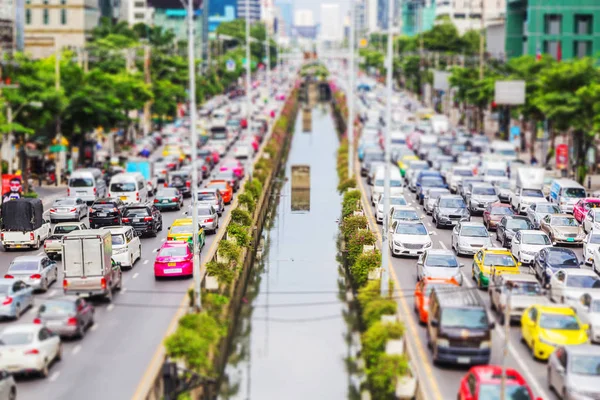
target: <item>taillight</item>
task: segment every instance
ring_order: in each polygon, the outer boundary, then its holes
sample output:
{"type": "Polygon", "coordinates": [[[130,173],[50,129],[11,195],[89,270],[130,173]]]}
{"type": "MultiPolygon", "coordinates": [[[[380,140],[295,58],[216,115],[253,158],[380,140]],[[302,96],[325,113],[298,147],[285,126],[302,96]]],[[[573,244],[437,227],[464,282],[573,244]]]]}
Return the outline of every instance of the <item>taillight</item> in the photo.
{"type": "Polygon", "coordinates": [[[52,213],[55,213],[56,211],[56,209],[55,208],[51,208],[49,211],[52,213]]]}
{"type": "Polygon", "coordinates": [[[170,200],[173,202],[177,202],[180,200],[176,197],[175,197],[170,200]]]}
{"type": "Polygon", "coordinates": [[[208,218],[210,219],[205,219],[205,223],[210,223],[214,221],[214,219],[212,218],[208,218]]]}
{"type": "Polygon", "coordinates": [[[130,223],[130,218],[124,218],[126,217],[122,218],[122,222],[128,223],[129,221],[130,223]]]}
{"type": "Polygon", "coordinates": [[[30,232],[30,240],[34,240],[35,236],[33,232],[30,232]]]}
{"type": "Polygon", "coordinates": [[[135,193],[136,197],[136,201],[137,199],[139,202],[140,198],[139,192],[137,192],[135,193]]]}
{"type": "Polygon", "coordinates": [[[109,191],[108,196],[109,197],[111,197],[111,193],[109,191]]]}
{"type": "Polygon", "coordinates": [[[32,279],[41,279],[41,275],[39,274],[34,274],[29,277],[32,279]]]}
{"type": "Polygon", "coordinates": [[[155,198],[153,202],[156,203],[160,202],[159,201],[159,200],[155,198]]]}
{"type": "Polygon", "coordinates": [[[168,187],[168,185],[166,181],[165,180],[164,187],[168,187]]]}
{"type": "Polygon", "coordinates": [[[101,278],[101,287],[102,289],[106,289],[107,285],[106,287],[106,280],[105,278],[101,278]]]}
{"type": "Polygon", "coordinates": [[[97,188],[95,187],[94,186],[93,191],[94,195],[97,194],[97,188]]]}
{"type": "Polygon", "coordinates": [[[44,243],[44,249],[46,249],[48,240],[47,239],[44,243]]]}
{"type": "Polygon", "coordinates": [[[4,233],[1,233],[0,236],[0,240],[4,241],[4,233]]]}
{"type": "Polygon", "coordinates": [[[67,325],[71,325],[71,326],[75,325],[76,327],[78,320],[77,322],[77,318],[73,317],[69,317],[67,321],[67,325]]]}
{"type": "Polygon", "coordinates": [[[63,289],[66,289],[68,287],[68,283],[67,279],[64,279],[63,282],[63,289]]]}
{"type": "Polygon", "coordinates": [[[67,196],[70,196],[70,188],[67,188],[67,196]]]}
{"type": "Polygon", "coordinates": [[[8,305],[12,303],[13,299],[12,297],[6,297],[3,302],[2,304],[4,305],[8,305]]]}
{"type": "Polygon", "coordinates": [[[35,349],[30,349],[32,350],[28,350],[23,353],[26,355],[37,355],[39,354],[39,350],[35,349]]]}
{"type": "Polygon", "coordinates": [[[14,279],[14,276],[13,276],[9,274],[5,274],[4,277],[6,279],[14,279]]]}
{"type": "Polygon", "coordinates": [[[186,187],[190,188],[191,186],[191,181],[186,181],[186,187]]]}
{"type": "Polygon", "coordinates": [[[146,218],[145,216],[143,220],[146,221],[151,221],[154,219],[150,216],[147,216],[146,218]]]}
{"type": "Polygon", "coordinates": [[[76,208],[72,208],[71,210],[70,208],[70,212],[75,212],[78,210],[76,208]]]}
{"type": "Polygon", "coordinates": [[[35,318],[33,321],[34,324],[41,324],[41,319],[39,318],[35,318]]]}

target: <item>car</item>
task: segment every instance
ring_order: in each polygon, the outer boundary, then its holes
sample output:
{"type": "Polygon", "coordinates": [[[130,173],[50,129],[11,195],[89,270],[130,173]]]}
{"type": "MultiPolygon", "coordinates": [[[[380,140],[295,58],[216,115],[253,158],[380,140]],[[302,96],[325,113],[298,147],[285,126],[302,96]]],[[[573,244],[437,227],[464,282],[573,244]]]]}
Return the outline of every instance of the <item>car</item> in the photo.
{"type": "MultiPolygon", "coordinates": [[[[211,205],[207,204],[199,204],[197,207],[197,213],[199,224],[203,227],[205,231],[215,234],[219,227],[219,216],[217,211],[215,207],[211,205]]],[[[186,214],[189,218],[192,216],[193,207],[194,206],[190,205],[186,214]]]]}
{"type": "MultiPolygon", "coordinates": [[[[515,400],[519,399],[526,400],[534,400],[533,392],[523,377],[514,368],[505,368],[501,366],[491,365],[480,365],[471,368],[460,381],[457,399],[462,400],[487,400],[500,399],[501,393],[501,388],[503,373],[506,378],[505,395],[504,399],[510,399],[515,400]]],[[[543,400],[539,398],[536,400],[543,400]]]]}
{"type": "Polygon", "coordinates": [[[191,197],[192,184],[191,177],[191,171],[183,170],[169,171],[167,177],[167,182],[165,186],[177,189],[185,199],[191,197]]]}
{"type": "Polygon", "coordinates": [[[60,221],[80,220],[88,215],[88,208],[86,204],[82,199],[73,197],[68,197],[55,200],[49,210],[50,221],[53,223],[60,221]]]}
{"type": "Polygon", "coordinates": [[[499,224],[503,217],[508,216],[513,216],[514,213],[510,205],[504,203],[496,202],[488,205],[485,209],[483,213],[483,222],[486,227],[489,231],[496,230],[498,224],[499,224]]]}
{"type": "Polygon", "coordinates": [[[472,278],[477,284],[478,288],[488,289],[491,275],[499,274],[516,274],[520,273],[519,264],[512,255],[509,250],[501,248],[482,248],[474,256],[472,267],[472,278]]]}
{"type": "Polygon", "coordinates": [[[39,324],[45,326],[53,332],[58,334],[62,337],[71,338],[83,338],[86,332],[94,323],[94,315],[95,311],[93,305],[81,297],[73,296],[62,296],[49,299],[39,306],[37,314],[33,321],[34,324],[39,324]]]}
{"type": "Polygon", "coordinates": [[[572,215],[566,214],[555,214],[551,215],[546,215],[541,222],[540,229],[548,234],[554,244],[577,244],[582,245],[586,235],[581,226],[572,215]]]}
{"type": "Polygon", "coordinates": [[[89,223],[92,230],[103,226],[118,225],[122,224],[122,213],[125,206],[122,200],[115,198],[102,198],[95,201],[91,206],[89,210],[89,223]]]}
{"type": "Polygon", "coordinates": [[[230,204],[233,198],[233,189],[229,182],[225,180],[216,180],[212,179],[206,186],[206,188],[214,188],[218,189],[222,196],[223,200],[226,205],[230,204]]]}
{"type": "Polygon", "coordinates": [[[366,177],[370,169],[370,164],[373,162],[384,162],[384,152],[378,147],[372,147],[365,150],[363,158],[362,157],[360,172],[361,176],[366,177]]]}
{"type": "Polygon", "coordinates": [[[193,277],[193,255],[194,253],[192,245],[189,241],[175,240],[170,239],[161,246],[162,247],[158,250],[154,264],[154,275],[156,280],[167,277],[175,277],[180,276],[193,277]]]}
{"type": "Polygon", "coordinates": [[[561,213],[560,207],[558,205],[546,202],[539,202],[533,204],[528,207],[526,211],[526,215],[532,223],[535,229],[539,229],[543,218],[548,215],[561,213]]]}
{"type": "Polygon", "coordinates": [[[510,180],[498,180],[492,183],[498,195],[500,202],[504,203],[510,203],[511,199],[513,195],[512,186],[510,180]]]}
{"type": "Polygon", "coordinates": [[[547,374],[548,385],[550,389],[560,395],[562,399],[593,399],[600,398],[600,388],[597,383],[600,379],[600,347],[588,344],[573,346],[558,346],[548,359],[547,374]]]}
{"type": "Polygon", "coordinates": [[[153,204],[148,202],[149,203],[140,203],[130,204],[125,207],[123,211],[122,224],[133,227],[140,235],[148,234],[153,237],[156,237],[158,232],[162,231],[163,227],[162,215],[158,209],[153,204]]]}
{"type": "Polygon", "coordinates": [[[594,294],[600,292],[600,277],[593,271],[586,269],[563,269],[556,272],[550,279],[550,297],[554,302],[572,305],[580,301],[582,295],[586,293],[594,294]]]}
{"type": "Polygon", "coordinates": [[[524,310],[521,320],[521,332],[522,340],[530,350],[534,359],[541,360],[547,360],[553,352],[557,346],[568,345],[578,345],[587,343],[589,339],[587,334],[588,326],[580,321],[575,312],[571,307],[563,305],[533,305],[524,310]]]}
{"type": "Polygon", "coordinates": [[[418,281],[415,288],[414,295],[414,309],[418,316],[419,323],[423,324],[427,324],[428,320],[429,302],[429,298],[431,293],[434,288],[443,288],[448,287],[449,290],[454,289],[454,286],[460,286],[453,278],[446,278],[442,279],[438,278],[426,278],[418,281]]]}
{"type": "Polygon", "coordinates": [[[443,226],[453,226],[461,222],[470,221],[471,217],[470,213],[462,197],[458,195],[450,195],[442,195],[437,199],[432,211],[432,221],[438,229],[443,226]]]}
{"type": "Polygon", "coordinates": [[[455,251],[458,256],[463,255],[473,255],[483,247],[492,247],[492,243],[487,230],[483,224],[479,222],[460,222],[452,229],[451,240],[451,248],[455,251]]]}
{"type": "Polygon", "coordinates": [[[523,216],[514,215],[512,216],[506,216],[502,218],[497,226],[496,231],[496,240],[502,243],[502,246],[506,248],[510,248],[512,243],[512,239],[517,232],[521,230],[531,230],[534,228],[528,218],[523,216]]]}
{"type": "Polygon", "coordinates": [[[0,299],[2,299],[2,303],[0,306],[0,317],[5,317],[14,319],[18,319],[27,309],[33,306],[34,299],[32,287],[20,279],[8,278],[0,279],[0,299]]]}
{"type": "Polygon", "coordinates": [[[225,158],[221,163],[219,167],[220,171],[232,170],[235,175],[238,179],[238,181],[241,181],[245,175],[245,171],[244,164],[240,160],[233,158],[225,158]]]}
{"type": "Polygon", "coordinates": [[[408,154],[403,156],[402,157],[397,163],[400,172],[403,178],[404,178],[409,167],[411,161],[420,161],[418,157],[412,154],[408,154]]]}
{"type": "Polygon", "coordinates": [[[375,177],[379,171],[384,171],[385,166],[385,162],[381,161],[377,161],[370,164],[370,168],[368,172],[366,178],[368,186],[369,185],[373,185],[374,183],[375,177]]]}
{"type": "Polygon", "coordinates": [[[197,204],[206,204],[214,206],[220,216],[222,214],[225,208],[225,205],[220,190],[215,188],[204,188],[199,190],[197,194],[197,204]]]}
{"type": "Polygon", "coordinates": [[[576,220],[581,223],[587,215],[589,211],[596,208],[600,208],[600,198],[592,198],[588,197],[580,200],[574,205],[573,211],[573,215],[576,220]]]}
{"type": "Polygon", "coordinates": [[[170,187],[159,187],[154,197],[153,202],[154,206],[160,210],[170,209],[179,210],[183,207],[184,202],[183,200],[183,196],[180,191],[176,188],[170,187]]]}
{"type": "Polygon", "coordinates": [[[388,215],[388,226],[392,225],[394,221],[420,221],[421,217],[419,216],[417,211],[414,207],[410,206],[395,206],[390,208],[390,211],[388,215]]]}
{"type": "MultiPolygon", "coordinates": [[[[595,270],[600,267],[599,263],[597,268],[595,262],[595,255],[600,247],[600,230],[594,230],[589,233],[586,237],[583,242],[583,255],[585,264],[589,264],[593,265],[593,269],[595,270]]],[[[598,259],[600,263],[600,255],[600,253],[598,259]]]]}
{"type": "Polygon", "coordinates": [[[7,400],[17,400],[17,390],[15,380],[12,374],[6,370],[0,370],[0,398],[7,400]]]}
{"type": "Polygon", "coordinates": [[[443,188],[429,188],[424,191],[423,206],[424,210],[427,215],[432,215],[433,211],[438,198],[443,195],[451,195],[449,189],[443,188]]]}
{"type": "Polygon", "coordinates": [[[545,287],[550,284],[550,278],[559,270],[569,268],[580,268],[580,265],[584,263],[579,261],[576,254],[570,249],[566,248],[546,247],[539,251],[535,257],[532,267],[534,273],[541,284],[545,287]]]}
{"type": "Polygon", "coordinates": [[[582,295],[579,301],[572,305],[581,321],[589,325],[590,329],[589,333],[591,342],[596,343],[600,343],[600,293],[595,291],[592,293],[586,293],[582,295]]]}
{"type": "Polygon", "coordinates": [[[452,279],[460,285],[463,283],[463,276],[460,269],[465,265],[459,263],[457,258],[451,250],[437,249],[429,249],[418,258],[417,265],[417,280],[428,279],[452,279]]]}
{"type": "Polygon", "coordinates": [[[600,231],[600,208],[590,209],[582,221],[581,224],[585,232],[588,233],[595,229],[600,231]]]}
{"type": "Polygon", "coordinates": [[[80,222],[64,222],[55,224],[50,235],[44,242],[44,251],[49,258],[54,259],[57,257],[62,255],[62,237],[67,234],[76,230],[83,230],[88,229],[87,224],[80,222]]]}
{"type": "Polygon", "coordinates": [[[432,248],[432,243],[429,232],[423,223],[419,221],[394,221],[389,231],[389,246],[393,256],[404,255],[417,256],[421,254],[427,249],[432,248]]]}
{"type": "Polygon", "coordinates": [[[111,235],[112,251],[112,257],[114,261],[120,263],[122,268],[133,268],[135,262],[141,259],[141,242],[139,238],[141,234],[131,226],[125,225],[123,226],[112,226],[100,228],[110,231],[111,235]]]}
{"type": "Polygon", "coordinates": [[[54,362],[62,360],[62,345],[59,335],[54,333],[47,328],[39,324],[25,324],[19,325],[8,326],[0,335],[0,368],[14,374],[37,374],[44,378],[48,376],[50,367],[54,362]]]}
{"type": "Polygon", "coordinates": [[[510,322],[516,321],[520,321],[524,310],[528,307],[535,304],[541,305],[550,304],[550,300],[546,296],[545,292],[533,274],[524,273],[518,274],[496,274],[491,277],[491,283],[488,288],[491,310],[497,312],[499,321],[503,325],[506,321],[506,309],[508,305],[508,299],[510,296],[510,322]]]}
{"type": "Polygon", "coordinates": [[[58,268],[56,262],[52,260],[46,255],[33,255],[29,256],[19,256],[14,258],[10,264],[7,272],[4,276],[5,279],[21,280],[35,290],[46,292],[51,285],[58,280],[58,268]]]}
{"type": "Polygon", "coordinates": [[[488,205],[494,203],[499,202],[499,199],[495,189],[490,183],[475,183],[467,194],[465,199],[468,207],[471,214],[483,214],[483,213],[488,205]]]}
{"type": "Polygon", "coordinates": [[[533,261],[537,253],[544,248],[553,246],[550,239],[546,233],[536,230],[521,230],[516,233],[511,242],[511,252],[516,259],[523,264],[531,264],[533,261]]]}
{"type": "MultiPolygon", "coordinates": [[[[376,199],[376,207],[375,205],[376,213],[376,219],[377,223],[383,223],[384,215],[384,196],[382,192],[376,199]]],[[[405,206],[408,204],[406,200],[401,194],[397,196],[390,196],[390,208],[398,206],[405,206]]]]}
{"type": "MultiPolygon", "coordinates": [[[[170,227],[167,236],[167,240],[172,241],[185,241],[189,243],[193,243],[193,235],[192,218],[179,218],[181,219],[176,219],[170,227]]],[[[205,244],[205,231],[199,223],[198,232],[198,243],[200,250],[205,244]]]]}

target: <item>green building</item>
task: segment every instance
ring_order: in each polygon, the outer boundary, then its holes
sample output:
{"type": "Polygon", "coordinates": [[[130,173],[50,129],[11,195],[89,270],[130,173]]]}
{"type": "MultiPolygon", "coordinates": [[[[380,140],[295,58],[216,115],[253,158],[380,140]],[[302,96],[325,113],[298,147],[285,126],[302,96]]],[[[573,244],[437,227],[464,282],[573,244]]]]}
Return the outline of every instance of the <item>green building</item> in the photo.
{"type": "Polygon", "coordinates": [[[508,58],[517,57],[523,55],[549,54],[556,58],[560,55],[562,60],[590,56],[600,56],[600,0],[507,0],[506,25],[506,37],[505,50],[508,58]]]}
{"type": "MultiPolygon", "coordinates": [[[[178,41],[187,41],[187,24],[186,20],[187,10],[183,9],[174,9],[160,8],[156,7],[153,16],[153,25],[162,27],[165,30],[171,30],[175,35],[178,41]]],[[[195,46],[196,49],[201,49],[202,41],[202,23],[203,19],[200,11],[196,9],[194,17],[194,24],[195,46]]],[[[197,50],[196,55],[199,57],[201,53],[197,50]]]]}
{"type": "Polygon", "coordinates": [[[420,32],[424,32],[431,29],[433,27],[435,19],[435,2],[422,0],[404,0],[402,3],[401,19],[402,17],[402,35],[411,36],[415,36],[420,32]]]}

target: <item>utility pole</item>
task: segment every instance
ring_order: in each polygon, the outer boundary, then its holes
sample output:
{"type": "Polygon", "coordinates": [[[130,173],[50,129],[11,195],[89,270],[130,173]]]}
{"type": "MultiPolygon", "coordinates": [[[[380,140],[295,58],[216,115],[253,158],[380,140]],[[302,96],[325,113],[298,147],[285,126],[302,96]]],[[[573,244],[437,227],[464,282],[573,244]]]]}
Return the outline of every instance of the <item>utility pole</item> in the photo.
{"type": "MultiPolygon", "coordinates": [[[[61,123],[60,116],[57,116],[56,123],[56,131],[57,145],[61,146],[58,156],[58,161],[56,164],[56,181],[57,185],[62,185],[62,170],[66,163],[66,153],[63,147],[62,140],[61,123]]],[[[60,91],[61,87],[61,50],[58,44],[56,42],[55,57],[55,87],[56,91],[60,91]]]]}
{"type": "Polygon", "coordinates": [[[351,0],[350,8],[350,12],[349,53],[349,60],[348,64],[349,70],[349,86],[347,104],[348,102],[348,114],[347,129],[346,129],[348,137],[348,178],[352,178],[354,174],[354,131],[355,109],[355,96],[354,92],[355,88],[355,38],[356,34],[355,19],[356,19],[355,14],[356,0],[351,0]]]}
{"type": "Polygon", "coordinates": [[[386,69],[386,82],[387,86],[386,113],[384,151],[384,210],[382,244],[382,269],[380,293],[383,298],[388,297],[389,293],[389,264],[388,229],[389,229],[387,216],[389,212],[390,204],[390,167],[391,161],[390,157],[391,137],[391,100],[393,93],[392,85],[393,77],[392,68],[393,70],[393,33],[394,23],[393,19],[394,5],[394,0],[388,0],[388,35],[387,46],[386,69]]]}
{"type": "Polygon", "coordinates": [[[55,47],[55,87],[56,91],[59,91],[61,86],[60,79],[61,81],[60,68],[61,55],[59,46],[56,42],[55,47]]]}
{"type": "MultiPolygon", "coordinates": [[[[151,85],[150,63],[151,61],[151,48],[149,44],[144,45],[144,72],[145,82],[147,85],[151,85]]],[[[143,124],[144,136],[146,136],[150,133],[151,127],[151,110],[152,100],[147,100],[144,105],[144,119],[143,124]]]]}
{"type": "Polygon", "coordinates": [[[419,43],[420,66],[419,85],[419,90],[422,94],[422,101],[426,100],[425,99],[425,95],[423,87],[423,75],[425,70],[424,47],[424,40],[422,30],[422,5],[418,3],[417,14],[418,18],[417,21],[418,25],[419,43]]]}
{"type": "Polygon", "coordinates": [[[479,79],[483,81],[484,75],[484,62],[485,32],[485,0],[481,0],[481,14],[480,35],[480,39],[479,58],[480,56],[479,65],[479,79]]]}
{"type": "Polygon", "coordinates": [[[271,78],[270,71],[271,66],[270,61],[270,41],[269,30],[267,25],[265,22],[266,42],[265,40],[266,52],[266,69],[267,91],[267,97],[270,98],[271,96],[271,83],[270,76],[271,78]]]}
{"type": "Polygon", "coordinates": [[[511,300],[512,292],[514,285],[510,280],[506,285],[507,295],[504,319],[505,340],[502,358],[502,369],[501,386],[501,390],[500,399],[505,399],[506,383],[506,360],[508,356],[509,348],[510,321],[511,307],[511,300]]]}
{"type": "Polygon", "coordinates": [[[245,0],[245,11],[246,9],[245,22],[246,46],[246,98],[247,106],[246,115],[247,123],[246,132],[249,137],[251,133],[252,108],[251,87],[251,63],[250,40],[250,0],[245,0]]]}

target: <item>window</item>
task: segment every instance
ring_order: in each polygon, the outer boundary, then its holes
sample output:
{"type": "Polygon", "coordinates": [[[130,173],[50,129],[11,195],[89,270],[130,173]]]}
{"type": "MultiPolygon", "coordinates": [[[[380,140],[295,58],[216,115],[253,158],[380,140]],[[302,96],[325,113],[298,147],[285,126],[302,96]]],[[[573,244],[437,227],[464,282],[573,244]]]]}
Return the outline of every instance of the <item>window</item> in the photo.
{"type": "Polygon", "coordinates": [[[145,2],[141,1],[137,1],[134,3],[134,7],[139,8],[144,8],[145,6],[145,2]]]}
{"type": "Polygon", "coordinates": [[[545,14],[545,33],[551,35],[561,35],[562,16],[555,14],[545,14]]]}
{"type": "Polygon", "coordinates": [[[48,25],[49,23],[49,11],[48,9],[44,9],[43,12],[43,23],[44,25],[48,25]]]}
{"type": "Polygon", "coordinates": [[[134,19],[141,20],[143,20],[145,18],[145,14],[143,13],[135,13],[134,15],[134,19]]]}
{"type": "Polygon", "coordinates": [[[581,40],[577,41],[574,41],[574,50],[573,52],[575,57],[580,58],[591,56],[592,45],[592,41],[586,40],[581,40]]]}
{"type": "Polygon", "coordinates": [[[558,40],[555,40],[551,41],[544,41],[544,53],[551,55],[552,57],[556,59],[558,58],[558,54],[559,42],[558,40]]]}
{"type": "Polygon", "coordinates": [[[60,13],[61,23],[62,25],[66,25],[67,23],[67,10],[64,8],[60,10],[62,12],[60,13]]]}
{"type": "Polygon", "coordinates": [[[25,23],[28,25],[32,24],[31,23],[31,9],[27,8],[25,11],[25,23]]]}
{"type": "Polygon", "coordinates": [[[454,13],[454,18],[457,19],[465,19],[466,15],[463,13],[456,13],[455,15],[454,13]]]}
{"type": "Polygon", "coordinates": [[[593,20],[593,16],[588,14],[583,15],[579,14],[575,16],[574,33],[578,35],[591,35],[592,33],[593,20]]]}

